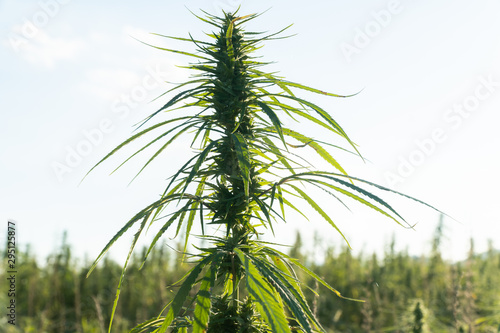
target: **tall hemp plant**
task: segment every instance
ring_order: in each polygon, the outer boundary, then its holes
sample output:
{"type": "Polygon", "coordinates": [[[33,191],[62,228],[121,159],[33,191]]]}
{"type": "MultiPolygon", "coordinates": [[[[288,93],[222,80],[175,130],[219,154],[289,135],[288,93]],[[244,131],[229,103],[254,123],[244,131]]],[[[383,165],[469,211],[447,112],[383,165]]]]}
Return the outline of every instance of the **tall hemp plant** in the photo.
{"type": "Polygon", "coordinates": [[[159,223],[161,228],[152,241],[143,262],[168,228],[176,228],[176,235],[185,227],[184,254],[189,243],[193,225],[200,223],[203,240],[211,246],[199,248],[197,254],[188,256],[194,261],[192,268],[178,283],[179,287],[172,301],[166,305],[159,316],[135,327],[132,332],[188,332],[188,328],[194,332],[324,332],[305,299],[296,271],[301,270],[338,296],[344,296],[297,260],[259,240],[262,228],[273,231],[275,222],[285,221],[285,210],[290,209],[304,215],[295,205],[297,201],[303,200],[344,237],[333,220],[308,193],[305,188],[320,189],[340,202],[347,197],[367,206],[400,224],[406,222],[386,201],[362,187],[394,192],[386,188],[348,175],[326,147],[347,150],[283,126],[282,117],[288,117],[297,122],[311,122],[346,142],[354,153],[359,155],[355,145],[342,128],[324,109],[296,95],[294,89],[335,97],[344,97],[292,82],[260,70],[265,64],[252,55],[265,41],[282,38],[275,34],[245,32],[242,25],[259,15],[239,16],[235,13],[225,13],[221,18],[206,13],[206,17],[197,17],[215,28],[208,42],[192,38],[164,37],[195,44],[198,52],[192,53],[153,46],[158,49],[182,54],[194,58],[195,62],[186,67],[195,73],[190,80],[167,91],[176,93],[165,105],[145,119],[141,126],[174,110],[182,112],[182,116],[165,118],[129,138],[104,157],[94,168],[136,139],[151,136],[150,141],[130,156],[126,161],[155,144],[161,145],[142,168],[139,173],[182,135],[191,135],[195,152],[171,178],[160,199],[150,204],[131,218],[107,244],[90,269],[89,274],[117,239],[133,226],[137,228],[118,286],[111,317],[110,330],[123,282],[125,270],[140,234],[151,224],[159,223]],[[332,166],[330,171],[318,171],[294,152],[299,148],[310,148],[332,166]],[[219,231],[209,235],[205,233],[207,226],[216,226],[219,231]]]}

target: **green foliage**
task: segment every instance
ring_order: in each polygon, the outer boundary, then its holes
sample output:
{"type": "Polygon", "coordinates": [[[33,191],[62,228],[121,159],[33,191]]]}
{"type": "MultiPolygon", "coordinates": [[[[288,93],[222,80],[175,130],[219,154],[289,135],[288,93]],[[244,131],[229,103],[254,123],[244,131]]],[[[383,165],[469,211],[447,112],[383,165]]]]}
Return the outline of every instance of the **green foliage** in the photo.
{"type": "MultiPolygon", "coordinates": [[[[365,301],[361,303],[335,298],[320,284],[316,287],[314,279],[301,270],[297,270],[297,278],[303,281],[305,298],[313,305],[311,310],[327,332],[408,332],[408,323],[414,321],[415,299],[426,308],[427,318],[426,323],[430,332],[459,332],[496,333],[500,324],[500,252],[491,249],[480,255],[473,253],[466,262],[451,263],[443,260],[433,265],[431,258],[440,253],[439,249],[419,258],[413,257],[404,252],[388,251],[383,259],[373,255],[353,256],[347,247],[328,248],[324,262],[314,264],[315,259],[302,248],[299,241],[289,252],[301,258],[325,281],[334,284],[338,289],[365,301]],[[439,269],[441,278],[427,279],[431,269],[439,269]],[[441,302],[436,302],[434,296],[438,290],[443,290],[441,302]]],[[[4,318],[0,323],[0,332],[26,332],[103,333],[109,322],[116,287],[121,271],[120,265],[107,257],[96,267],[90,280],[84,278],[89,263],[74,258],[67,244],[61,243],[60,248],[39,264],[30,250],[19,250],[20,268],[17,273],[17,326],[7,325],[4,318]],[[55,283],[62,277],[62,269],[54,269],[63,264],[67,283],[55,283]]],[[[147,264],[138,270],[147,248],[132,256],[113,324],[113,332],[126,332],[132,327],[153,317],[151,323],[161,325],[162,321],[155,318],[159,308],[170,302],[175,294],[169,290],[194,266],[181,263],[181,253],[178,258],[165,251],[166,246],[157,246],[150,254],[147,264]]],[[[210,322],[207,332],[224,332],[223,328],[238,327],[233,332],[268,333],[269,329],[259,316],[252,298],[243,296],[235,308],[228,295],[211,297],[210,322]]],[[[202,292],[191,294],[196,301],[185,308],[186,312],[175,321],[177,326],[194,324],[187,316],[193,318],[198,304],[207,304],[202,292]]],[[[0,303],[5,304],[7,292],[0,292],[0,303]]],[[[208,273],[201,276],[202,291],[208,273]]],[[[6,279],[5,272],[0,272],[0,279],[6,279]]],[[[141,332],[152,332],[147,328],[141,332]]]]}
{"type": "Polygon", "coordinates": [[[297,324],[302,332],[324,331],[306,301],[295,268],[341,297],[340,293],[318,275],[296,260],[257,241],[262,227],[273,231],[273,223],[285,220],[285,207],[297,210],[292,201],[303,200],[345,238],[336,223],[309,193],[308,189],[319,188],[341,202],[346,199],[361,203],[401,225],[407,223],[386,201],[373,191],[395,191],[349,175],[327,149],[333,148],[358,154],[356,146],[332,116],[318,105],[295,95],[294,89],[335,97],[346,97],[291,82],[259,69],[267,63],[258,61],[254,53],[266,41],[279,38],[276,34],[268,35],[245,31],[242,26],[259,15],[239,16],[235,13],[226,13],[221,17],[210,15],[200,19],[216,28],[208,42],[192,38],[162,37],[192,43],[198,48],[195,53],[154,46],[158,49],[188,56],[197,61],[186,67],[195,73],[190,80],[169,90],[175,94],[164,106],[146,118],[140,128],[168,112],[182,112],[182,115],[152,124],[121,144],[101,160],[98,165],[135,140],[148,138],[149,142],[128,158],[125,162],[155,144],[160,145],[140,170],[139,174],[180,136],[191,135],[196,152],[171,178],[161,197],[136,214],[107,244],[90,270],[89,275],[113,243],[132,227],[137,228],[119,280],[111,314],[111,323],[116,313],[124,281],[125,271],[133,256],[133,251],[138,239],[148,224],[161,223],[161,227],[142,259],[145,263],[159,238],[176,223],[176,235],[185,227],[184,253],[188,245],[193,226],[199,218],[202,234],[211,225],[219,226],[225,237],[205,236],[211,247],[200,248],[198,254],[189,256],[195,264],[178,283],[179,289],[172,301],[165,306],[165,314],[136,327],[135,331],[152,329],[156,332],[165,332],[169,329],[185,332],[191,324],[194,332],[202,332],[209,327],[220,311],[216,309],[210,311],[212,302],[226,300],[232,317],[238,317],[241,300],[240,288],[247,291],[256,310],[257,322],[261,319],[272,332],[291,332],[291,326],[297,324]],[[322,142],[284,126],[286,118],[301,124],[307,122],[321,127],[345,144],[348,148],[322,142]],[[307,146],[330,165],[331,170],[317,172],[309,162],[290,151],[307,146]]]}
{"type": "Polygon", "coordinates": [[[215,297],[213,303],[212,316],[206,332],[209,333],[231,333],[235,332],[240,333],[263,333],[270,332],[267,327],[255,313],[255,305],[251,298],[247,298],[242,302],[238,302],[237,306],[232,306],[226,297],[215,297]]]}
{"type": "Polygon", "coordinates": [[[424,304],[422,300],[417,299],[411,302],[405,315],[404,321],[406,325],[406,331],[413,333],[425,333],[430,332],[428,326],[428,311],[424,304]]]}

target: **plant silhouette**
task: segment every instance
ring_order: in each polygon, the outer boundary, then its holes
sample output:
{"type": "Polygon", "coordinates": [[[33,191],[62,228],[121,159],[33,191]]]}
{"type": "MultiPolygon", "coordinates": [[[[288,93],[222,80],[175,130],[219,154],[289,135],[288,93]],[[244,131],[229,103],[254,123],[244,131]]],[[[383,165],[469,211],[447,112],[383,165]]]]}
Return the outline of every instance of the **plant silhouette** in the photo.
{"type": "Polygon", "coordinates": [[[195,73],[189,80],[169,90],[173,95],[164,106],[149,116],[140,126],[141,130],[110,152],[95,167],[138,138],[150,137],[150,141],[130,156],[127,160],[155,144],[161,146],[138,172],[143,170],[181,136],[192,135],[192,146],[196,151],[172,177],[160,198],[136,214],[107,244],[90,269],[89,274],[114,242],[133,226],[137,228],[118,286],[111,321],[116,308],[126,268],[137,240],[150,223],[158,223],[162,225],[145,254],[145,262],[156,243],[169,228],[185,228],[184,253],[188,246],[193,226],[199,223],[203,239],[210,245],[198,248],[198,254],[188,255],[194,262],[192,268],[178,283],[179,287],[173,299],[165,308],[165,313],[133,328],[132,332],[166,332],[169,328],[176,332],[221,332],[222,326],[226,332],[289,332],[299,330],[306,332],[324,331],[307,302],[295,271],[299,269],[340,297],[340,293],[299,261],[258,239],[262,229],[273,232],[274,223],[285,220],[285,211],[290,209],[304,215],[297,207],[296,201],[304,201],[345,238],[335,222],[311,196],[309,190],[318,188],[343,204],[345,199],[357,201],[401,225],[407,223],[399,213],[375,192],[394,191],[349,175],[328,150],[336,149],[359,155],[356,146],[343,129],[325,109],[295,94],[300,91],[335,97],[345,97],[292,82],[261,69],[266,63],[258,60],[254,55],[263,42],[282,38],[280,32],[268,35],[245,31],[242,26],[259,15],[240,16],[236,13],[225,13],[220,17],[207,14],[198,18],[217,30],[209,35],[210,41],[197,40],[192,37],[163,37],[196,44],[197,53],[154,47],[161,50],[183,54],[195,60],[187,68],[195,73]],[[308,122],[327,131],[344,143],[346,147],[316,140],[311,136],[284,126],[283,118],[302,123],[308,122]],[[302,149],[311,149],[332,167],[327,171],[318,171],[298,153],[302,149]],[[157,119],[174,110],[183,113],[179,116],[157,119]],[[206,231],[215,225],[220,232],[209,235],[206,231]]]}

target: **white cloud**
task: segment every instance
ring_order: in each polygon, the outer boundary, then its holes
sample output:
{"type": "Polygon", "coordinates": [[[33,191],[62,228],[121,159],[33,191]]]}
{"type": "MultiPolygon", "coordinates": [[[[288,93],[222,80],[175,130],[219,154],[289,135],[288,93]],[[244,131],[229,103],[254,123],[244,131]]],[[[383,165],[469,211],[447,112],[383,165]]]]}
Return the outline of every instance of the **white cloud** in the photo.
{"type": "Polygon", "coordinates": [[[79,86],[81,92],[91,95],[100,99],[113,102],[123,94],[129,94],[136,86],[143,86],[146,79],[146,85],[157,84],[161,87],[165,81],[176,82],[182,82],[188,78],[185,70],[179,68],[175,66],[187,64],[172,58],[170,53],[166,52],[162,54],[136,41],[132,37],[145,42],[155,44],[154,38],[158,43],[158,38],[141,29],[130,26],[124,26],[121,30],[121,37],[100,31],[93,31],[89,33],[88,38],[89,51],[86,58],[88,68],[85,72],[84,79],[79,86]]]}
{"type": "Polygon", "coordinates": [[[11,45],[23,59],[36,66],[50,69],[55,67],[56,63],[62,60],[75,60],[78,56],[85,48],[85,44],[82,40],[73,39],[55,38],[50,36],[45,32],[40,30],[31,38],[24,37],[22,33],[22,27],[16,26],[9,39],[11,45]]]}

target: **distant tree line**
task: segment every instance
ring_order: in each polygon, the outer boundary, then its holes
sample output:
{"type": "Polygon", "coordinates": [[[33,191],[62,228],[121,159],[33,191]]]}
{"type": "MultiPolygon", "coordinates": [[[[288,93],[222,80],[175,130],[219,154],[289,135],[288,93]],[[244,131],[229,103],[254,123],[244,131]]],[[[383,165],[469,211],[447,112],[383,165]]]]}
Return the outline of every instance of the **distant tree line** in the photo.
{"type": "MultiPolygon", "coordinates": [[[[291,255],[304,261],[325,280],[345,295],[366,302],[359,302],[341,299],[324,290],[310,279],[303,277],[308,285],[305,289],[313,311],[328,332],[500,332],[500,253],[490,246],[488,251],[480,255],[476,254],[472,240],[468,257],[465,261],[453,263],[443,260],[440,251],[442,233],[441,223],[436,231],[431,252],[419,258],[411,256],[405,251],[395,252],[395,240],[390,243],[383,258],[363,255],[353,256],[349,248],[335,249],[331,247],[326,252],[324,263],[318,264],[305,252],[299,235],[290,250],[291,255]]],[[[17,253],[20,264],[16,278],[17,297],[17,326],[8,325],[5,314],[0,320],[0,332],[46,332],[69,333],[106,332],[121,270],[121,265],[106,257],[89,278],[85,278],[90,262],[80,263],[72,254],[64,236],[60,248],[48,257],[43,265],[39,265],[29,247],[17,253]]],[[[114,321],[113,332],[125,332],[132,327],[156,316],[159,308],[163,308],[170,300],[176,289],[175,283],[189,270],[189,263],[181,263],[175,252],[165,246],[157,246],[143,270],[138,270],[144,253],[138,251],[127,270],[126,277],[114,321]]],[[[7,294],[3,289],[0,298],[1,304],[7,304],[7,294]]],[[[3,270],[0,279],[5,282],[7,272],[3,270]]]]}

